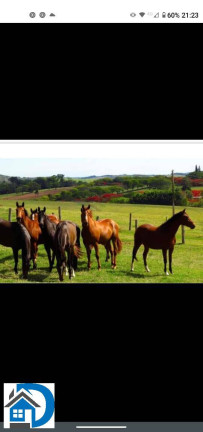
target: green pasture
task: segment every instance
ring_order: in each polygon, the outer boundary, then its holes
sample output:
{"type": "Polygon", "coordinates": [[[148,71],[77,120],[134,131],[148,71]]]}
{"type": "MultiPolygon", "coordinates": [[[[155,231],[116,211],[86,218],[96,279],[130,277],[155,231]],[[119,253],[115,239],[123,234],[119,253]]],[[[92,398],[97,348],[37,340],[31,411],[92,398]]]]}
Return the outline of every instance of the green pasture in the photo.
{"type": "MultiPolygon", "coordinates": [[[[104,247],[100,246],[100,253],[102,269],[98,272],[94,249],[92,252],[92,267],[90,271],[87,270],[87,259],[85,249],[81,238],[82,249],[84,253],[83,257],[79,260],[77,273],[75,278],[70,282],[67,276],[63,282],[70,283],[144,283],[199,283],[203,281],[203,267],[202,262],[203,240],[203,208],[196,208],[192,207],[188,208],[188,214],[197,226],[193,231],[185,226],[185,245],[181,241],[181,228],[176,235],[177,243],[173,255],[173,268],[174,274],[166,277],[163,271],[162,250],[150,250],[148,256],[148,265],[151,271],[147,274],[144,268],[142,255],[143,249],[143,245],[139,250],[137,256],[138,262],[135,261],[135,270],[131,273],[131,259],[134,240],[134,235],[135,219],[138,219],[138,226],[144,223],[149,223],[158,226],[172,216],[172,209],[168,206],[136,205],[124,204],[96,203],[92,203],[91,206],[94,218],[99,215],[100,219],[107,218],[112,218],[120,225],[120,237],[123,243],[123,248],[121,252],[117,257],[117,269],[112,271],[110,262],[106,263],[105,258],[106,253],[104,247]],[[132,228],[129,232],[129,214],[132,213],[132,228]]],[[[58,214],[58,206],[61,205],[62,218],[74,221],[81,226],[80,215],[81,203],[73,202],[46,202],[35,199],[35,200],[25,202],[26,209],[46,206],[47,210],[47,214],[52,213],[58,214]]],[[[0,283],[10,283],[14,282],[25,283],[21,278],[22,274],[21,269],[22,264],[21,257],[19,253],[19,275],[15,275],[13,271],[14,262],[11,248],[6,248],[0,245],[0,283]]],[[[28,278],[28,282],[44,283],[54,283],[58,282],[58,274],[55,266],[51,274],[48,272],[48,259],[43,245],[39,245],[38,264],[38,268],[34,272],[31,267],[28,278]]],[[[8,219],[8,208],[12,207],[12,220],[15,221],[15,200],[0,200],[0,218],[8,219]]],[[[182,210],[182,207],[177,207],[176,212],[182,210]]]]}

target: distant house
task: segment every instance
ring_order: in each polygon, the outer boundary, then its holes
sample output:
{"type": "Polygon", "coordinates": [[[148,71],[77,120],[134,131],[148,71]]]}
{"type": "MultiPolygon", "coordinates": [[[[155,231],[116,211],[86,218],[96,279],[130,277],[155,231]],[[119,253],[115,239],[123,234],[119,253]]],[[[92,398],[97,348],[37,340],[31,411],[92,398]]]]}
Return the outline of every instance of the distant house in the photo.
{"type": "Polygon", "coordinates": [[[19,425],[19,426],[24,427],[32,427],[32,421],[35,417],[35,409],[40,406],[30,397],[23,391],[22,390],[19,394],[14,397],[11,397],[10,401],[9,402],[6,406],[6,408],[10,408],[10,426],[13,427],[19,425]],[[22,424],[20,425],[20,423],[24,423],[22,424]]]}

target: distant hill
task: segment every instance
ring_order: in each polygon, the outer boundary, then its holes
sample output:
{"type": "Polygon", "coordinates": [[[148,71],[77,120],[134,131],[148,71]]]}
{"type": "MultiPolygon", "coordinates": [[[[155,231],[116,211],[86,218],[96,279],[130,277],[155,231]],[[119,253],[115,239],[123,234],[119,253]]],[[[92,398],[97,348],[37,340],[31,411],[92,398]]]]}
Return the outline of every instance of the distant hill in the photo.
{"type": "Polygon", "coordinates": [[[93,175],[92,176],[82,177],[71,177],[69,178],[80,180],[91,180],[103,178],[113,178],[117,176],[115,175],[103,175],[99,176],[93,175]]]}
{"type": "MultiPolygon", "coordinates": [[[[93,180],[105,178],[125,177],[135,177],[133,176],[140,177],[153,177],[159,175],[157,174],[130,174],[117,174],[113,175],[104,175],[98,176],[94,175],[85,177],[72,177],[73,179],[78,180],[93,180]]],[[[178,173],[174,173],[174,176],[185,176],[189,174],[187,173],[180,173],[176,172],[178,173]]],[[[158,174],[160,175],[164,175],[169,177],[172,175],[170,174],[158,174]]]]}
{"type": "Polygon", "coordinates": [[[176,172],[175,174],[174,172],[174,176],[185,176],[189,174],[190,173],[180,173],[176,172]]]}
{"type": "Polygon", "coordinates": [[[85,177],[71,177],[72,179],[77,180],[93,180],[105,178],[112,178],[112,179],[116,177],[135,177],[133,176],[140,177],[149,177],[157,175],[157,174],[124,174],[116,174],[112,175],[104,175],[98,176],[94,175],[85,177]]]}
{"type": "MultiPolygon", "coordinates": [[[[132,176],[141,177],[152,177],[158,175],[156,174],[121,174],[107,175],[108,174],[99,176],[95,175],[80,177],[68,177],[66,178],[71,178],[74,180],[93,180],[105,178],[110,178],[112,179],[116,177],[134,177],[132,176]]],[[[11,182],[9,180],[10,176],[2,175],[1,175],[0,173],[0,183],[4,182],[9,183],[11,182]]],[[[189,174],[187,173],[180,173],[176,172],[175,174],[174,172],[174,176],[185,176],[189,174]]],[[[23,180],[33,180],[37,177],[18,177],[21,178],[23,180]]],[[[161,174],[159,175],[163,175],[165,174],[161,174]]]]}
{"type": "Polygon", "coordinates": [[[11,182],[9,180],[10,176],[2,175],[1,175],[0,173],[0,183],[4,182],[9,183],[11,182]]]}

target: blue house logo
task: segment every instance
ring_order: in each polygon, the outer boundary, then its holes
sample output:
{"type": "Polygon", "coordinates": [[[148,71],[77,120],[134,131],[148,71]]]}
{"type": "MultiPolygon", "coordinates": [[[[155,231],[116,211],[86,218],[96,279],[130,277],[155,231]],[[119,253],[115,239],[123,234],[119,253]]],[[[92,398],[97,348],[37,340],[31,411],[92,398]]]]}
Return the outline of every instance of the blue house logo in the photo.
{"type": "Polygon", "coordinates": [[[33,383],[15,384],[8,383],[10,384],[4,384],[4,428],[26,429],[29,428],[54,428],[54,384],[41,384],[33,383]]]}

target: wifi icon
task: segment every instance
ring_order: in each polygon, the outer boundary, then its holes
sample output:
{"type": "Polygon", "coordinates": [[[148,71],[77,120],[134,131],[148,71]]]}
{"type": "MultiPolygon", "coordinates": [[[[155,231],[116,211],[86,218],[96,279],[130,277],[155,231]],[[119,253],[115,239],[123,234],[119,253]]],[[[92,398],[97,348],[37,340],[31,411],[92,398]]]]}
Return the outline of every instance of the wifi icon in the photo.
{"type": "Polygon", "coordinates": [[[144,12],[140,12],[139,15],[142,17],[144,17],[145,13],[144,12]]]}

